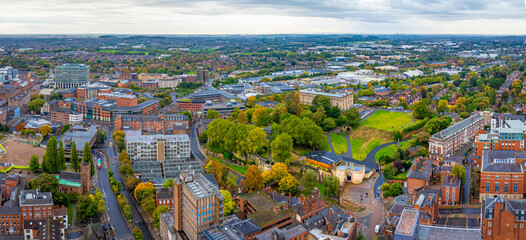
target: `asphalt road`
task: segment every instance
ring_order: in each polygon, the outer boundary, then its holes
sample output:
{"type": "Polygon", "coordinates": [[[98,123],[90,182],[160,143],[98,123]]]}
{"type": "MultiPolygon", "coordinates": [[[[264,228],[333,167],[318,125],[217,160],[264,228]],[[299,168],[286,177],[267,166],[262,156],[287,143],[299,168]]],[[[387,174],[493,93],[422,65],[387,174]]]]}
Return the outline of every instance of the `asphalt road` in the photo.
{"type": "Polygon", "coordinates": [[[465,208],[447,209],[439,209],[439,214],[443,215],[450,214],[466,214],[470,215],[475,214],[480,214],[481,212],[481,208],[475,208],[463,207],[465,208]]]}
{"type": "MultiPolygon", "coordinates": [[[[118,159],[114,159],[118,156],[117,155],[114,148],[109,146],[109,143],[112,142],[112,138],[111,134],[112,130],[111,128],[108,132],[108,138],[105,147],[101,149],[108,155],[110,167],[113,171],[115,180],[120,181],[122,185],[121,190],[121,194],[126,197],[130,205],[132,212],[132,217],[133,225],[137,226],[142,232],[144,237],[142,238],[145,240],[154,240],[144,220],[138,211],[137,207],[132,200],[133,196],[129,193],[124,185],[124,181],[118,170],[119,166],[118,159]]],[[[108,212],[108,217],[109,216],[111,220],[118,215],[120,215],[124,218],[120,210],[116,204],[117,207],[111,209],[111,212],[108,212]]],[[[106,191],[108,196],[111,195],[115,201],[117,205],[116,200],[111,193],[111,188],[109,188],[109,181],[108,183],[108,190],[106,191]]],[[[122,230],[115,226],[118,235],[122,230]]],[[[131,233],[130,229],[126,226],[127,230],[131,233]]],[[[108,181],[107,176],[107,170],[106,173],[106,181],[108,181]]],[[[111,201],[111,197],[107,198],[111,201]]]]}
{"type": "Polygon", "coordinates": [[[196,159],[204,163],[206,159],[206,156],[200,151],[196,128],[197,128],[197,125],[194,124],[192,127],[190,138],[191,142],[191,152],[195,159],[196,159]]]}
{"type": "MultiPolygon", "coordinates": [[[[109,218],[111,225],[115,228],[116,238],[120,239],[128,237],[132,235],[132,232],[128,226],[125,218],[119,207],[118,203],[111,189],[108,177],[108,169],[105,167],[100,168],[102,169],[96,171],[99,175],[98,180],[98,184],[100,189],[103,194],[106,208],[107,215],[109,218]]],[[[107,163],[109,161],[103,161],[107,163]]]]}

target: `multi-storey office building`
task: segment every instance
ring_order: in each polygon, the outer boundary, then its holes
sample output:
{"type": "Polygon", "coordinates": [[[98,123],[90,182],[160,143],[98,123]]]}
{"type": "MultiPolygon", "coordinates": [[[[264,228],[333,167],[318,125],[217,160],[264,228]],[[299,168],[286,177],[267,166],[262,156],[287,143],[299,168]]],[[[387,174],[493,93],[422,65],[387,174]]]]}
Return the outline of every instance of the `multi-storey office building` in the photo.
{"type": "Polygon", "coordinates": [[[311,105],[313,100],[316,96],[325,96],[330,98],[331,105],[337,107],[341,110],[345,110],[349,108],[354,104],[353,101],[353,95],[354,94],[342,92],[344,93],[330,93],[320,92],[309,90],[301,90],[300,92],[299,90],[300,103],[306,105],[311,105]]]}
{"type": "Polygon", "coordinates": [[[76,88],[80,86],[84,86],[88,84],[90,80],[90,73],[89,66],[82,64],[64,64],[55,68],[55,80],[57,88],[76,88]]]}
{"type": "Polygon", "coordinates": [[[192,171],[182,171],[179,178],[176,178],[174,182],[174,226],[177,231],[183,231],[190,240],[197,240],[200,233],[217,225],[222,224],[223,210],[223,197],[219,189],[201,174],[196,174],[192,171]]]}
{"type": "Polygon", "coordinates": [[[130,115],[126,114],[117,116],[115,120],[115,129],[140,130],[146,132],[160,133],[173,134],[184,134],[188,128],[189,124],[188,116],[181,114],[170,114],[148,115],[130,115]]]}
{"type": "Polygon", "coordinates": [[[155,177],[177,178],[180,172],[184,170],[194,170],[200,172],[202,171],[199,162],[190,158],[190,139],[185,133],[180,135],[138,135],[132,136],[128,135],[125,137],[127,153],[129,154],[131,160],[134,164],[134,169],[135,173],[140,174],[143,181],[153,181],[155,177]]]}
{"type": "Polygon", "coordinates": [[[110,93],[111,91],[111,87],[103,83],[99,82],[97,82],[84,86],[82,86],[78,87],[77,92],[77,97],[81,99],[88,99],[97,98],[98,95],[102,93],[110,93]]]}
{"type": "Polygon", "coordinates": [[[432,135],[429,141],[429,157],[434,160],[438,161],[442,159],[443,157],[451,155],[474,138],[479,132],[484,129],[485,123],[484,117],[481,113],[477,113],[473,115],[460,122],[458,122],[451,126],[439,132],[432,135]]]}
{"type": "Polygon", "coordinates": [[[51,112],[51,122],[64,124],[78,124],[82,122],[83,120],[83,114],[66,108],[58,108],[51,112]]]}
{"type": "Polygon", "coordinates": [[[499,119],[498,124],[492,124],[492,129],[487,133],[479,134],[475,139],[474,145],[473,164],[478,167],[480,167],[483,153],[486,150],[507,150],[526,151],[525,140],[526,124],[520,120],[509,120],[499,119]]]}
{"type": "Polygon", "coordinates": [[[204,114],[206,115],[209,110],[215,110],[219,113],[219,117],[222,118],[226,119],[226,118],[230,117],[234,109],[238,108],[242,111],[246,110],[245,109],[245,105],[238,102],[234,100],[230,100],[230,101],[223,103],[214,103],[210,101],[207,101],[203,106],[204,114]]]}

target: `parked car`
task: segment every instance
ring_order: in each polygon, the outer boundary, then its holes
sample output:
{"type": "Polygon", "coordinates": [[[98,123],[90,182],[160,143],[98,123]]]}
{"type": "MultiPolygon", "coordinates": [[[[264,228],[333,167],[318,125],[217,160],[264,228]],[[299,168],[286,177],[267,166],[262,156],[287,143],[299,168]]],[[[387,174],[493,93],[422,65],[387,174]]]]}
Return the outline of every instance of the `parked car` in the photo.
{"type": "Polygon", "coordinates": [[[380,225],[376,225],[375,230],[375,234],[379,234],[380,232],[380,225]]]}

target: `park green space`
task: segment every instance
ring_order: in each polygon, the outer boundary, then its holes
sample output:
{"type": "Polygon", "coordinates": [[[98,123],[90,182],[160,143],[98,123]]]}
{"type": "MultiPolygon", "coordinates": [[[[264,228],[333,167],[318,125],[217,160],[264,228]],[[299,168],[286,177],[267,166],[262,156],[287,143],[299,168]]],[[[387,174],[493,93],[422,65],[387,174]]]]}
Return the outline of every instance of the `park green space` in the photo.
{"type": "Polygon", "coordinates": [[[378,138],[372,138],[367,141],[366,139],[352,139],[351,142],[351,147],[353,155],[353,158],[359,160],[365,160],[365,159],[370,152],[375,148],[386,142],[384,139],[378,138]]]}
{"type": "Polygon", "coordinates": [[[408,148],[412,145],[408,142],[406,141],[400,143],[400,147],[395,144],[385,147],[378,151],[375,155],[375,160],[378,161],[382,156],[387,155],[391,157],[395,154],[394,153],[397,149],[399,147],[403,150],[409,149],[408,148]]]}
{"type": "MultiPolygon", "coordinates": [[[[305,156],[311,151],[313,151],[313,149],[309,148],[307,148],[303,146],[294,145],[293,148],[294,152],[300,155],[304,155],[305,156]]],[[[323,149],[319,149],[325,151],[330,151],[330,146],[328,142],[326,142],[326,144],[323,149]]]]}
{"type": "Polygon", "coordinates": [[[339,134],[332,133],[331,132],[330,137],[335,153],[340,155],[346,152],[347,150],[347,139],[339,134]]]}
{"type": "Polygon", "coordinates": [[[406,171],[407,172],[400,173],[396,175],[391,179],[396,180],[404,180],[404,181],[408,178],[406,177],[408,172],[406,171]]]}
{"type": "Polygon", "coordinates": [[[373,128],[389,131],[393,131],[403,126],[405,126],[413,122],[413,117],[408,114],[400,112],[394,112],[382,110],[379,110],[363,121],[361,125],[366,126],[373,128]]]}

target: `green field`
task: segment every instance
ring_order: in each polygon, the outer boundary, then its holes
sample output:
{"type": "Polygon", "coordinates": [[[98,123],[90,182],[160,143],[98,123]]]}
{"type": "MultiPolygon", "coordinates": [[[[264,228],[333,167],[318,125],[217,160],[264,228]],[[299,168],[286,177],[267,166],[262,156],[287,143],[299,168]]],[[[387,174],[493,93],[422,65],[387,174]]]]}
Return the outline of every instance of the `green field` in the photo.
{"type": "Polygon", "coordinates": [[[340,155],[346,152],[347,150],[347,139],[344,137],[338,134],[331,133],[330,136],[331,141],[334,149],[335,153],[340,155]]]}
{"type": "MultiPolygon", "coordinates": [[[[397,144],[394,144],[386,147],[378,151],[375,156],[375,160],[378,161],[382,156],[387,155],[392,157],[395,151],[397,150],[398,146],[395,145],[397,144]]],[[[404,150],[410,147],[412,145],[408,142],[406,141],[400,143],[400,148],[404,150]]]]}
{"type": "Polygon", "coordinates": [[[372,128],[380,129],[382,130],[393,131],[403,126],[405,126],[413,122],[413,117],[409,114],[398,112],[392,112],[383,110],[379,110],[369,117],[364,121],[363,121],[361,125],[368,126],[372,128]]]}
{"type": "Polygon", "coordinates": [[[354,159],[359,160],[365,160],[369,152],[373,151],[372,150],[385,142],[383,139],[377,138],[372,138],[369,142],[365,142],[361,139],[352,139],[351,142],[351,146],[353,157],[354,159]]]}
{"type": "Polygon", "coordinates": [[[95,51],[98,52],[111,53],[115,53],[120,51],[118,50],[97,50],[99,51],[95,51]]]}
{"type": "Polygon", "coordinates": [[[406,171],[407,172],[400,173],[393,177],[392,179],[395,180],[404,180],[404,182],[407,178],[406,176],[408,172],[406,171]]]}

